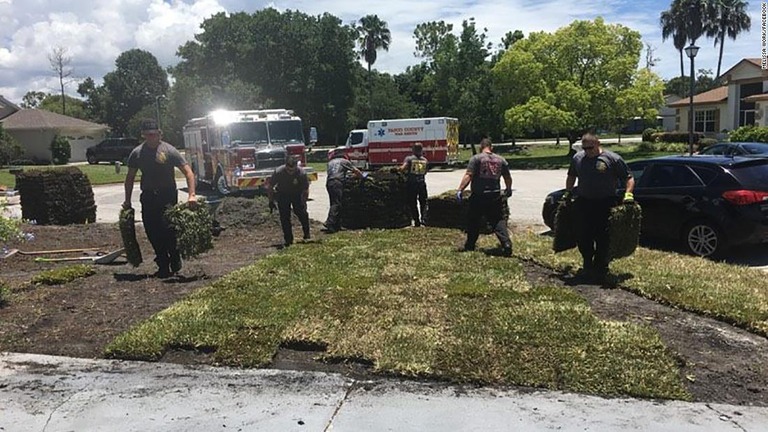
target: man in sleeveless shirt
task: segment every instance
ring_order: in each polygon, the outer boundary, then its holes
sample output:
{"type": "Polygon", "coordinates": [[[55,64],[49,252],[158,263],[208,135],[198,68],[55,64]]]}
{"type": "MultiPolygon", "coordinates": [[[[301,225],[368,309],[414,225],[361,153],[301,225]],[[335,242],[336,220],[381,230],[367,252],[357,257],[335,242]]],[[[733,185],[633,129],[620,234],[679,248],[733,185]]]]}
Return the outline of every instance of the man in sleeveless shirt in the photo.
{"type": "Polygon", "coordinates": [[[425,225],[427,210],[427,189],[425,179],[428,166],[428,160],[423,155],[423,147],[421,143],[415,143],[412,148],[413,154],[406,157],[400,168],[401,171],[406,173],[407,198],[413,221],[416,227],[425,225]]]}
{"type": "Polygon", "coordinates": [[[622,187],[626,189],[624,201],[629,202],[633,201],[634,180],[624,160],[618,154],[601,148],[598,138],[592,134],[585,134],[582,138],[582,151],[575,154],[571,161],[566,180],[566,194],[570,195],[578,179],[578,197],[574,203],[578,217],[578,228],[577,245],[583,259],[582,276],[595,282],[602,283],[607,275],[610,260],[609,251],[608,221],[611,207],[618,203],[617,188],[622,187]]]}
{"type": "Polygon", "coordinates": [[[502,256],[511,256],[512,250],[512,245],[507,226],[507,222],[503,215],[503,199],[508,198],[512,193],[512,180],[507,161],[492,152],[492,144],[488,138],[484,138],[480,144],[480,153],[473,156],[470,160],[457,192],[457,199],[462,200],[462,191],[471,184],[471,195],[469,199],[469,207],[467,225],[467,236],[463,251],[474,251],[483,217],[492,227],[500,243],[502,256]],[[503,176],[505,187],[503,198],[500,187],[500,180],[503,176]]]}
{"type": "Polygon", "coordinates": [[[188,203],[196,206],[195,181],[194,175],[188,163],[175,147],[161,140],[162,134],[155,120],[148,119],[141,122],[141,133],[144,141],[131,152],[127,162],[128,170],[124,184],[125,190],[125,200],[122,208],[131,208],[131,197],[136,174],[140,169],[142,173],[140,184],[141,190],[142,219],[147,236],[156,254],[155,261],[158,267],[155,277],[166,278],[181,270],[182,262],[177,246],[176,236],[164,214],[167,209],[175,205],[178,199],[174,168],[178,168],[185,176],[188,189],[188,203]]]}

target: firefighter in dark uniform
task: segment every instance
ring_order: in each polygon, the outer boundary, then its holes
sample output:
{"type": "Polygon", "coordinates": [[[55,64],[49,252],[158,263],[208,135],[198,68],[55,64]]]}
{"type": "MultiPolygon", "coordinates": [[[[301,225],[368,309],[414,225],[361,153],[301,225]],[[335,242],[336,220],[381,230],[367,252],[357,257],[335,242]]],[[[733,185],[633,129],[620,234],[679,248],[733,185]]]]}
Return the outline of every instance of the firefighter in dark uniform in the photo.
{"type": "Polygon", "coordinates": [[[155,277],[166,278],[181,270],[182,262],[177,246],[176,236],[164,214],[167,209],[175,205],[178,199],[174,168],[178,168],[185,175],[188,189],[188,202],[192,205],[196,205],[195,184],[194,174],[184,158],[175,147],[161,140],[162,136],[156,121],[151,119],[142,121],[141,132],[144,142],[131,151],[127,161],[128,170],[124,184],[125,188],[125,200],[122,208],[131,208],[131,197],[136,174],[140,169],[142,173],[140,182],[141,190],[142,220],[148,238],[156,254],[155,261],[158,267],[155,277]]]}
{"type": "Polygon", "coordinates": [[[425,225],[427,210],[427,189],[425,179],[428,166],[428,161],[423,155],[423,147],[421,143],[415,143],[412,148],[413,154],[406,157],[403,163],[399,169],[407,174],[407,198],[413,221],[416,227],[425,225]],[[421,214],[418,213],[420,208],[421,214]]]}
{"type": "Polygon", "coordinates": [[[469,199],[469,205],[467,225],[467,236],[463,251],[474,251],[477,241],[483,216],[492,227],[500,243],[502,256],[511,256],[512,250],[512,245],[506,222],[503,216],[503,204],[500,186],[500,178],[503,177],[505,183],[504,198],[510,197],[512,193],[512,180],[507,161],[492,152],[492,145],[489,139],[485,138],[480,142],[480,153],[473,156],[470,160],[457,192],[457,200],[462,201],[462,191],[471,184],[471,195],[469,199]]]}
{"type": "Polygon", "coordinates": [[[343,152],[336,155],[328,162],[327,171],[326,187],[329,197],[329,211],[328,216],[324,225],[324,231],[328,233],[333,233],[341,230],[341,217],[340,217],[344,184],[348,172],[352,172],[359,177],[364,177],[363,173],[351,164],[343,152]]]}
{"type": "Polygon", "coordinates": [[[574,155],[569,167],[566,183],[566,195],[570,195],[578,178],[578,196],[574,203],[578,217],[578,228],[577,245],[583,259],[583,265],[580,276],[602,283],[607,275],[610,259],[609,253],[608,222],[611,207],[618,204],[617,187],[626,187],[624,201],[629,202],[633,201],[634,180],[624,160],[616,153],[601,149],[599,139],[594,134],[585,134],[582,138],[582,150],[574,155]]]}
{"type": "Polygon", "coordinates": [[[306,202],[309,194],[309,180],[304,170],[298,166],[297,160],[293,157],[289,157],[284,165],[278,167],[270,178],[268,184],[268,193],[270,210],[273,211],[275,207],[275,189],[276,195],[277,207],[279,211],[281,226],[284,237],[284,246],[287,247],[294,243],[291,220],[291,208],[299,220],[302,226],[304,240],[310,240],[310,228],[306,202]]]}

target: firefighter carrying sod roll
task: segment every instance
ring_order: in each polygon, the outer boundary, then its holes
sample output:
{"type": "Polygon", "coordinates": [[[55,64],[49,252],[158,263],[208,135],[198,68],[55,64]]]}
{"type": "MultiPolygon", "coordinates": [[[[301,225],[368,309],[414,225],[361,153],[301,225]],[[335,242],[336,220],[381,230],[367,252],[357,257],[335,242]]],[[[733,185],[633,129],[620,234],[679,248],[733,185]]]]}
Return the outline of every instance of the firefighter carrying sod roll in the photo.
{"type": "Polygon", "coordinates": [[[185,176],[188,189],[188,203],[193,207],[197,205],[194,175],[188,163],[175,147],[161,140],[162,134],[155,119],[142,120],[141,131],[144,142],[132,150],[128,158],[128,170],[125,181],[125,200],[122,206],[126,209],[131,208],[131,197],[136,174],[141,169],[142,175],[140,183],[141,193],[142,218],[147,236],[156,254],[155,261],[158,267],[155,277],[166,278],[182,269],[182,260],[177,245],[176,235],[164,213],[178,202],[178,195],[174,173],[174,168],[178,168],[185,176]]]}
{"type": "Polygon", "coordinates": [[[481,139],[480,148],[481,152],[470,159],[465,173],[458,188],[457,198],[460,202],[463,198],[462,193],[467,186],[471,184],[471,194],[469,198],[469,205],[467,225],[467,236],[463,251],[474,251],[478,239],[483,215],[492,228],[500,243],[502,256],[512,256],[512,243],[508,231],[507,222],[503,215],[503,199],[509,198],[512,194],[512,181],[507,160],[493,153],[491,141],[487,138],[481,139]],[[500,188],[500,180],[503,176],[505,184],[503,195],[500,188]]]}
{"type": "Polygon", "coordinates": [[[634,202],[633,191],[635,182],[624,160],[618,154],[601,148],[599,139],[594,134],[585,134],[582,138],[582,150],[574,155],[567,174],[565,199],[569,199],[578,178],[578,196],[574,203],[577,216],[577,245],[583,259],[583,266],[579,276],[598,283],[604,282],[607,275],[610,258],[609,219],[611,208],[618,203],[617,186],[624,186],[626,191],[623,199],[626,204],[634,202]]]}

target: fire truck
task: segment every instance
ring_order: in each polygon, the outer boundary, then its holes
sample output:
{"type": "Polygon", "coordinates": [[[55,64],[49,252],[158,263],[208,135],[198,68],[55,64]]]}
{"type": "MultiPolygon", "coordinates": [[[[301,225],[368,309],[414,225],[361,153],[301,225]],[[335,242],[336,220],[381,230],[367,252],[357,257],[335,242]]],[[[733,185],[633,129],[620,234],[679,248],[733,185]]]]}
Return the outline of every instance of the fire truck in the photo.
{"type": "Polygon", "coordinates": [[[306,167],[305,144],[301,119],[290,110],[282,109],[270,109],[266,110],[247,110],[243,111],[219,110],[212,112],[206,116],[189,120],[183,129],[186,152],[197,181],[211,185],[223,196],[235,192],[257,192],[266,187],[266,183],[276,168],[283,164],[288,156],[296,157],[311,181],[317,180],[317,174],[312,168],[306,167]]]}
{"type": "Polygon", "coordinates": [[[355,129],[350,132],[346,145],[338,147],[329,152],[329,160],[341,153],[346,154],[351,162],[358,167],[367,168],[375,166],[394,165],[401,164],[407,155],[412,154],[412,145],[418,142],[423,145],[423,154],[432,165],[446,165],[458,160],[459,152],[459,145],[458,119],[449,117],[437,117],[433,118],[401,119],[369,121],[367,129],[355,129]]]}

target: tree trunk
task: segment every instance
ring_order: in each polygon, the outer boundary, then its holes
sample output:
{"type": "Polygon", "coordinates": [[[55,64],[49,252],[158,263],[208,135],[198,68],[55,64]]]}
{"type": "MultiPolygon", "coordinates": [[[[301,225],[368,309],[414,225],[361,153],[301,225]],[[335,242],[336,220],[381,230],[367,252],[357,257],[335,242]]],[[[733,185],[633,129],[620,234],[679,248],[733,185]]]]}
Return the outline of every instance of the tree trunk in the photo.
{"type": "Polygon", "coordinates": [[[715,82],[716,81],[720,78],[721,66],[723,54],[724,36],[726,35],[723,33],[720,38],[720,42],[719,53],[717,71],[715,78],[715,82]]]}
{"type": "Polygon", "coordinates": [[[684,71],[683,54],[683,50],[679,50],[679,57],[680,63],[681,77],[684,77],[685,75],[684,71]]]}
{"type": "Polygon", "coordinates": [[[373,110],[372,89],[372,80],[371,63],[368,63],[368,70],[369,92],[369,121],[373,120],[374,119],[373,114],[373,110]]]}
{"type": "Polygon", "coordinates": [[[64,88],[63,79],[60,78],[60,82],[62,101],[62,115],[66,115],[66,108],[65,101],[64,88]]]}

